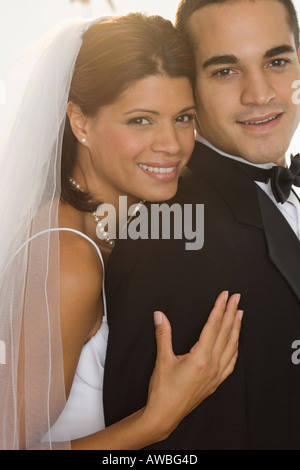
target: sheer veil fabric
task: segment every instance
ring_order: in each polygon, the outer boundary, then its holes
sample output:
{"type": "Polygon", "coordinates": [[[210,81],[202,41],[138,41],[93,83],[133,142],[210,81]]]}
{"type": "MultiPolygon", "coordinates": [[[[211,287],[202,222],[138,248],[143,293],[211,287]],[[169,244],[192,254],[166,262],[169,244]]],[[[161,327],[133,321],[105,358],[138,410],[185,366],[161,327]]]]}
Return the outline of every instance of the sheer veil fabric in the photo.
{"type": "Polygon", "coordinates": [[[58,227],[58,206],[60,195],[60,175],[62,142],[70,83],[76,59],[82,43],[82,35],[93,23],[101,22],[100,18],[87,20],[77,18],[60,24],[34,44],[11,65],[4,78],[6,86],[6,105],[1,109],[0,165],[0,353],[0,450],[32,449],[70,449],[67,422],[65,438],[59,443],[51,442],[51,427],[66,403],[64,384],[63,365],[60,324],[59,289],[59,232],[49,231],[58,227]]]}

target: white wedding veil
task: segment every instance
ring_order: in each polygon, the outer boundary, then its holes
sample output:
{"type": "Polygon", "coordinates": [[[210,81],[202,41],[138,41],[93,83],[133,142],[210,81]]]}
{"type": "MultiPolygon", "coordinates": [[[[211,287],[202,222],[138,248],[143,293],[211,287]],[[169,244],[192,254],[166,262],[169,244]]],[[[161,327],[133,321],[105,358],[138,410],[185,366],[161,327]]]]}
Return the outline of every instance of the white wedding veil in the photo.
{"type": "Polygon", "coordinates": [[[82,43],[82,36],[89,26],[100,21],[100,18],[90,20],[74,19],[60,24],[34,44],[11,65],[4,77],[6,92],[6,105],[1,105],[0,156],[0,388],[0,450],[35,449],[70,449],[67,422],[65,438],[59,443],[51,441],[51,426],[65,405],[65,396],[59,308],[59,263],[58,232],[50,230],[58,227],[58,205],[60,197],[60,181],[61,151],[69,89],[76,59],[82,43]]]}

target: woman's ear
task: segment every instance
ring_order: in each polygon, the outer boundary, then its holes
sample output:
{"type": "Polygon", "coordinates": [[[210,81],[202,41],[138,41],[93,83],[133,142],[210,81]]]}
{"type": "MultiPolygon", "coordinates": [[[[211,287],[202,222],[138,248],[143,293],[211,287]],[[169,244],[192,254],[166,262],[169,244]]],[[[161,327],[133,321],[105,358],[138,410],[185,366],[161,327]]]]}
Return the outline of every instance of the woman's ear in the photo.
{"type": "Polygon", "coordinates": [[[67,106],[67,114],[69,118],[71,128],[73,133],[80,143],[85,143],[87,140],[87,131],[86,127],[87,123],[87,119],[85,115],[83,113],[80,107],[72,102],[69,102],[67,106]]]}

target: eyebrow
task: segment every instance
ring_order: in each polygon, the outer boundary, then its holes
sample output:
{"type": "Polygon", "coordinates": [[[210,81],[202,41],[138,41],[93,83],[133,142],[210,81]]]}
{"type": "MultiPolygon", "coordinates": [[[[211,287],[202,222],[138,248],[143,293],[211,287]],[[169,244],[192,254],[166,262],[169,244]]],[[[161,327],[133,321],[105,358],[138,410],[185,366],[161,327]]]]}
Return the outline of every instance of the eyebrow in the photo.
{"type": "Polygon", "coordinates": [[[214,56],[209,59],[205,62],[203,63],[202,68],[205,69],[211,66],[216,65],[236,64],[239,62],[239,61],[236,56],[232,55],[222,55],[218,56],[214,56]]]}
{"type": "MultiPolygon", "coordinates": [[[[219,56],[214,56],[209,59],[203,63],[202,68],[205,69],[211,66],[218,65],[239,64],[239,59],[234,55],[221,55],[219,56]]],[[[283,45],[277,46],[267,51],[264,55],[264,59],[268,59],[284,53],[293,53],[296,51],[291,45],[283,45]]]]}
{"type": "MultiPolygon", "coordinates": [[[[157,115],[161,114],[157,111],[152,110],[148,109],[140,108],[136,108],[134,109],[129,111],[123,114],[126,115],[127,115],[135,113],[147,113],[157,115]]],[[[196,109],[195,105],[193,105],[185,108],[178,112],[178,114],[181,114],[190,110],[194,110],[196,109]]]]}
{"type": "Polygon", "coordinates": [[[292,46],[284,44],[273,48],[269,50],[265,53],[264,58],[271,58],[281,54],[288,53],[295,53],[295,49],[292,46]]]}
{"type": "Polygon", "coordinates": [[[131,114],[139,112],[148,113],[157,115],[160,114],[156,111],[147,109],[140,108],[136,108],[136,109],[131,110],[123,114],[126,115],[131,114]]]}

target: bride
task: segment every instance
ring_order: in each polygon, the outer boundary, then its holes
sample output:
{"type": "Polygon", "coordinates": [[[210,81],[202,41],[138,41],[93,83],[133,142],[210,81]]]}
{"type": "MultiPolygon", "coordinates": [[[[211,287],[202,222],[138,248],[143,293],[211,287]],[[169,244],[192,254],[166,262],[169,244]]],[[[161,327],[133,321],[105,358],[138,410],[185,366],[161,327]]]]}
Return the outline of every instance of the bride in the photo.
{"type": "Polygon", "coordinates": [[[174,356],[171,343],[171,327],[163,312],[153,312],[157,342],[157,359],[149,387],[148,399],[144,407],[120,422],[105,429],[102,405],[102,381],[108,332],[104,285],[105,265],[116,241],[110,233],[104,209],[108,203],[119,220],[119,199],[126,197],[128,207],[148,201],[166,201],[176,194],[178,180],[193,150],[195,109],[193,96],[194,76],[193,56],[185,39],[163,18],[131,14],[124,17],[86,21],[73,20],[62,24],[48,34],[14,65],[12,75],[16,78],[21,64],[20,89],[8,96],[10,120],[0,144],[1,185],[0,312],[0,339],[5,348],[5,360],[0,366],[0,449],[139,449],[166,438],[184,417],[218,387],[234,369],[242,312],[238,310],[239,295],[220,294],[198,341],[186,356],[174,356]]]}

